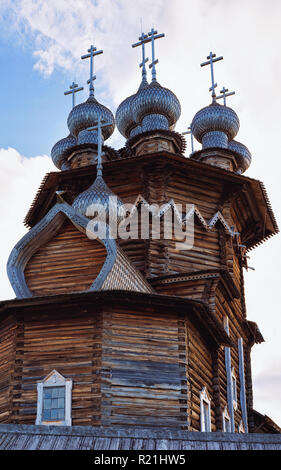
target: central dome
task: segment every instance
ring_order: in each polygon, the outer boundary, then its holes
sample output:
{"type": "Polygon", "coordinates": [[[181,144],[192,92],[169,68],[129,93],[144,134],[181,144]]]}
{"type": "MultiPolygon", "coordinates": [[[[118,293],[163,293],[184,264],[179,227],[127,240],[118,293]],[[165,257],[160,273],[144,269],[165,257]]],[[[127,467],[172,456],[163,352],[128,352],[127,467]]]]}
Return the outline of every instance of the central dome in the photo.
{"type": "Polygon", "coordinates": [[[73,108],[70,113],[68,117],[67,124],[71,134],[77,138],[80,131],[82,131],[88,128],[96,125],[99,117],[106,122],[112,123],[111,126],[104,127],[102,130],[102,133],[105,140],[111,136],[114,130],[115,126],[114,116],[110,110],[96,100],[94,96],[90,96],[85,102],[78,105],[73,108]]]}
{"type": "Polygon", "coordinates": [[[161,86],[157,81],[153,81],[150,85],[141,89],[136,95],[132,104],[134,120],[138,123],[141,123],[146,116],[153,115],[160,115],[165,117],[168,122],[168,127],[173,126],[179,118],[181,113],[181,108],[180,103],[175,94],[168,89],[161,86]]]}

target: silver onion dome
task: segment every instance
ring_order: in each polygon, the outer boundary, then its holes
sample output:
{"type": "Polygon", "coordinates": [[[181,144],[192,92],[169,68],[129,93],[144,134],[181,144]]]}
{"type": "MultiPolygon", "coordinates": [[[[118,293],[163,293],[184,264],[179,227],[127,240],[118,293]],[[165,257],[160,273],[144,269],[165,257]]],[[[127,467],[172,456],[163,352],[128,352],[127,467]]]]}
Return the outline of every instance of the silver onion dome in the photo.
{"type": "Polygon", "coordinates": [[[201,143],[204,137],[204,135],[215,132],[225,134],[230,141],[235,137],[238,132],[240,124],[239,119],[237,115],[234,110],[226,106],[218,104],[217,102],[213,102],[212,104],[208,106],[203,108],[196,113],[191,124],[191,129],[193,134],[197,140],[201,143]]]}
{"type": "Polygon", "coordinates": [[[98,120],[98,117],[107,122],[111,122],[113,124],[102,129],[104,140],[110,137],[114,131],[115,125],[114,117],[111,111],[103,105],[98,102],[94,97],[95,96],[90,96],[85,102],[78,105],[73,108],[70,113],[68,117],[67,124],[71,134],[77,138],[80,131],[87,129],[89,127],[95,126],[98,120]]]}
{"type": "Polygon", "coordinates": [[[244,173],[249,167],[251,163],[252,159],[251,153],[250,152],[248,148],[243,144],[237,141],[233,140],[229,142],[228,146],[229,150],[234,151],[237,155],[238,153],[238,166],[237,173],[244,173]]]}
{"type": "Polygon", "coordinates": [[[122,201],[110,190],[103,179],[101,175],[98,175],[95,180],[93,184],[86,190],[77,196],[73,203],[73,208],[80,214],[89,218],[96,216],[95,212],[98,210],[94,207],[98,205],[101,206],[105,209],[105,215],[108,216],[111,209],[117,216],[117,221],[121,220],[124,216],[125,212],[122,201]]]}
{"type": "Polygon", "coordinates": [[[157,81],[153,81],[150,85],[141,89],[136,95],[133,101],[133,114],[135,122],[142,123],[143,119],[150,115],[154,116],[154,122],[158,115],[167,119],[168,127],[169,128],[175,124],[179,118],[181,113],[181,108],[179,100],[173,92],[168,89],[161,86],[157,81]]]}
{"type": "Polygon", "coordinates": [[[133,116],[132,105],[134,99],[136,95],[137,94],[135,94],[126,98],[117,108],[115,118],[117,127],[119,131],[123,136],[124,137],[128,139],[130,136],[131,131],[135,128],[137,124],[136,123],[133,116]]]}
{"type": "Polygon", "coordinates": [[[70,134],[69,136],[58,141],[53,147],[51,151],[51,157],[55,166],[59,169],[62,169],[62,167],[65,163],[66,158],[68,153],[71,148],[77,145],[77,142],[75,138],[70,134]]]}

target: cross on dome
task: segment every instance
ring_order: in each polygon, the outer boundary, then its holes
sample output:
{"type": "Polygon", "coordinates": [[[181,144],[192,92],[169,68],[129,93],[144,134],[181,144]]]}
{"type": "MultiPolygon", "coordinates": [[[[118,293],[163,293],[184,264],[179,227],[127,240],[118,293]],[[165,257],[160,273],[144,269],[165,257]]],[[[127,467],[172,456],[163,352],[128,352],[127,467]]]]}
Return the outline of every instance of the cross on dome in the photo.
{"type": "Polygon", "coordinates": [[[102,134],[102,128],[109,126],[113,125],[112,124],[111,122],[107,122],[103,121],[99,115],[97,125],[88,128],[87,130],[90,131],[97,130],[98,132],[98,148],[97,167],[97,176],[102,176],[102,154],[103,156],[102,147],[102,141],[103,143],[102,134]]]}
{"type": "Polygon", "coordinates": [[[214,103],[216,100],[215,88],[217,87],[217,83],[215,83],[214,78],[214,66],[213,64],[218,61],[223,60],[223,56],[218,57],[217,58],[215,53],[214,55],[211,51],[208,57],[207,55],[207,61],[200,64],[201,66],[202,67],[208,65],[210,65],[211,73],[211,84],[212,84],[209,90],[210,91],[212,91],[212,95],[213,101],[214,103]]]}
{"type": "Polygon", "coordinates": [[[78,88],[78,84],[75,84],[75,82],[72,82],[72,83],[69,88],[70,88],[70,91],[68,91],[64,92],[64,95],[67,95],[72,94],[72,108],[74,108],[75,104],[75,93],[79,92],[80,91],[84,90],[83,86],[78,88]]]}
{"type": "Polygon", "coordinates": [[[147,38],[143,41],[146,43],[151,42],[152,48],[152,61],[150,65],[149,66],[152,70],[152,81],[156,81],[156,64],[160,61],[157,59],[155,59],[155,40],[159,38],[165,37],[165,35],[164,33],[158,34],[158,33],[153,27],[149,33],[148,31],[148,34],[147,38]]]}
{"type": "Polygon", "coordinates": [[[145,64],[147,63],[149,59],[145,57],[145,43],[147,42],[146,40],[148,37],[148,35],[147,35],[142,32],[141,36],[139,38],[139,42],[132,45],[133,48],[137,47],[141,45],[142,47],[142,61],[139,67],[142,67],[142,73],[143,79],[146,79],[146,74],[147,76],[145,64]]]}
{"type": "Polygon", "coordinates": [[[220,90],[221,95],[216,98],[217,100],[219,99],[223,99],[224,103],[224,106],[226,106],[226,97],[231,96],[235,94],[235,91],[229,92],[230,91],[226,88],[224,86],[222,90],[220,90]]]}
{"type": "Polygon", "coordinates": [[[93,74],[94,64],[94,56],[99,55],[103,53],[103,50],[101,50],[97,51],[97,48],[92,45],[91,45],[89,50],[88,48],[88,54],[81,56],[82,61],[84,59],[90,58],[90,77],[88,81],[86,82],[90,85],[89,88],[89,92],[90,96],[94,96],[94,89],[93,82],[96,78],[97,77],[93,74]]]}

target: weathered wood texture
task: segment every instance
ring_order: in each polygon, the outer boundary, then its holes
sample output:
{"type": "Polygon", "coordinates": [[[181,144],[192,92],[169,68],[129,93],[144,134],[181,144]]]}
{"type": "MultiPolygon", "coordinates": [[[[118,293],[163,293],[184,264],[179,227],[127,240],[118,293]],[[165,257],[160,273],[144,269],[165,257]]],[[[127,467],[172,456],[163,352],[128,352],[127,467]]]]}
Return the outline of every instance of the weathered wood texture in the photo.
{"type": "Polygon", "coordinates": [[[10,422],[21,424],[34,424],[36,418],[37,396],[37,381],[41,381],[54,369],[58,370],[62,375],[73,380],[72,401],[72,416],[74,425],[100,425],[100,386],[99,373],[101,366],[101,356],[102,320],[100,314],[96,312],[95,316],[87,314],[76,314],[72,312],[60,311],[59,312],[47,313],[37,312],[31,315],[23,315],[24,330],[21,342],[16,349],[17,366],[17,372],[13,378],[12,385],[13,394],[10,412],[10,422]]]}
{"type": "MultiPolygon", "coordinates": [[[[1,409],[0,423],[34,424],[36,417],[37,395],[37,383],[55,369],[65,377],[73,379],[72,408],[73,425],[160,427],[200,431],[200,392],[205,385],[213,401],[213,370],[211,349],[202,338],[186,313],[169,312],[166,307],[136,306],[126,306],[98,307],[93,306],[81,309],[77,306],[70,310],[65,307],[51,313],[47,307],[18,315],[13,329],[9,328],[7,337],[5,337],[5,323],[1,323],[2,339],[0,346],[7,349],[8,366],[2,365],[0,397],[1,409]]],[[[216,430],[214,408],[212,402],[212,429],[216,430]]]]}
{"type": "Polygon", "coordinates": [[[48,242],[36,253],[30,259],[25,269],[25,276],[27,284],[32,293],[36,295],[52,295],[60,293],[73,292],[77,292],[87,290],[95,280],[101,269],[106,258],[106,249],[101,243],[95,240],[91,240],[84,234],[79,231],[71,222],[67,221],[61,228],[58,234],[48,242]]]}
{"type": "Polygon", "coordinates": [[[105,326],[103,348],[103,366],[106,371],[102,389],[103,395],[103,425],[150,426],[181,427],[187,425],[187,414],[185,360],[184,350],[185,340],[184,329],[182,333],[181,323],[176,315],[162,314],[158,312],[145,311],[137,313],[132,310],[119,309],[116,305],[105,314],[105,326]]]}

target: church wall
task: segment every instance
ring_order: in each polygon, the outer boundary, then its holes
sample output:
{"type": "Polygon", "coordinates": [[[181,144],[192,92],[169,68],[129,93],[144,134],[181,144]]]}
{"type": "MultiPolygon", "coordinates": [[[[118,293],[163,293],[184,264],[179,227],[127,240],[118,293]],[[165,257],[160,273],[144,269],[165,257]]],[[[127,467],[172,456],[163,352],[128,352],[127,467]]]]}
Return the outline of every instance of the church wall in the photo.
{"type": "Polygon", "coordinates": [[[12,409],[13,385],[13,380],[15,361],[15,351],[16,339],[17,323],[14,315],[10,315],[0,321],[0,423],[9,423],[11,418],[12,409]]]}

